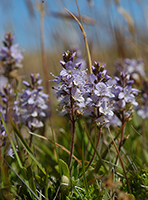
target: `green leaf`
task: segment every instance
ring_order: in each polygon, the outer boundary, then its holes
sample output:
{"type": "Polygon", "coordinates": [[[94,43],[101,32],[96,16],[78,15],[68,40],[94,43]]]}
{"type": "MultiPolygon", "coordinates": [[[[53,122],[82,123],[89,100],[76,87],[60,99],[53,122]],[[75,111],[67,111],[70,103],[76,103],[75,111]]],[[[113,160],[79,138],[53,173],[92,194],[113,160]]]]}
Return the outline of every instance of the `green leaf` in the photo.
{"type": "Polygon", "coordinates": [[[27,168],[27,174],[30,188],[33,190],[36,195],[37,195],[35,183],[33,177],[32,168],[31,170],[31,166],[30,164],[27,168]]]}
{"type": "Polygon", "coordinates": [[[17,152],[13,141],[8,130],[5,122],[3,118],[1,113],[0,112],[0,116],[3,124],[8,137],[14,152],[19,165],[22,170],[23,168],[23,167],[20,159],[17,152]]]}
{"type": "Polygon", "coordinates": [[[105,191],[104,200],[108,200],[108,192],[106,188],[105,191]]]}
{"type": "Polygon", "coordinates": [[[87,195],[88,193],[88,187],[86,175],[85,171],[85,167],[84,156],[84,138],[82,141],[82,167],[83,177],[84,185],[87,195]]]}
{"type": "Polygon", "coordinates": [[[28,185],[28,183],[27,185],[25,181],[24,183],[24,181],[15,171],[6,161],[5,159],[5,161],[8,166],[15,174],[22,182],[29,190],[34,197],[38,200],[40,200],[36,194],[34,192],[28,185]]]}
{"type": "Polygon", "coordinates": [[[43,169],[41,165],[36,159],[31,151],[29,147],[25,141],[20,133],[13,122],[12,123],[13,127],[16,134],[20,140],[20,141],[24,148],[27,152],[37,165],[44,174],[46,175],[46,173],[44,169],[43,169]]]}
{"type": "Polygon", "coordinates": [[[69,179],[69,171],[67,163],[66,163],[61,159],[59,159],[60,166],[62,170],[62,175],[64,175],[68,177],[69,179]]]}
{"type": "Polygon", "coordinates": [[[71,175],[74,176],[75,181],[78,177],[79,173],[79,165],[74,166],[76,165],[74,165],[72,166],[71,175]]]}

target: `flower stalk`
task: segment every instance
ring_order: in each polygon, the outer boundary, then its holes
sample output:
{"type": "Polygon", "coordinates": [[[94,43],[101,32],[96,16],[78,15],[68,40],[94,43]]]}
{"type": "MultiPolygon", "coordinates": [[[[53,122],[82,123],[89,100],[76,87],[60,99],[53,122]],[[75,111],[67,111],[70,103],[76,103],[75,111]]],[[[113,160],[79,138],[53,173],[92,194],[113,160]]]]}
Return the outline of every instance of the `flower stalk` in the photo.
{"type": "Polygon", "coordinates": [[[70,95],[71,109],[71,146],[70,153],[69,162],[68,166],[70,170],[71,166],[72,158],[74,150],[74,146],[75,132],[75,123],[74,112],[73,105],[73,101],[71,93],[71,92],[70,90],[70,95]]]}

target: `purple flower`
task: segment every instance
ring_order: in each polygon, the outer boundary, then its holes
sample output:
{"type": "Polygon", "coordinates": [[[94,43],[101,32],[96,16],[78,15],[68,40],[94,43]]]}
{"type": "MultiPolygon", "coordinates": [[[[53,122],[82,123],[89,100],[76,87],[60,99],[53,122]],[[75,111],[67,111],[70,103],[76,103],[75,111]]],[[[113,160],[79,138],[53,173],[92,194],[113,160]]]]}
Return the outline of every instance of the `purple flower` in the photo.
{"type": "MultiPolygon", "coordinates": [[[[15,155],[14,151],[11,145],[9,145],[9,148],[7,150],[7,155],[14,159],[14,155],[15,155]]],[[[16,146],[16,151],[18,151],[18,148],[16,146]]]]}
{"type": "Polygon", "coordinates": [[[41,127],[45,124],[44,123],[45,119],[49,116],[48,107],[48,95],[42,92],[43,87],[40,86],[41,82],[39,74],[31,74],[31,78],[32,82],[30,83],[29,83],[25,81],[23,82],[26,87],[25,91],[23,93],[19,98],[19,100],[15,101],[15,109],[14,107],[15,115],[15,119],[20,123],[22,123],[28,126],[30,130],[41,127]]]}
{"type": "Polygon", "coordinates": [[[74,58],[76,54],[75,52],[68,51],[63,54],[63,60],[65,61],[60,61],[61,64],[63,68],[61,71],[59,76],[56,76],[52,75],[56,78],[53,81],[58,85],[53,88],[55,91],[56,95],[59,102],[59,104],[62,108],[61,115],[70,114],[71,110],[71,106],[73,106],[73,109],[75,114],[78,112],[83,113],[83,110],[85,106],[84,101],[83,93],[85,90],[84,86],[85,86],[87,79],[86,70],[82,70],[81,68],[81,64],[80,63],[76,63],[74,62],[74,58]]]}
{"type": "MultiPolygon", "coordinates": [[[[114,109],[113,108],[114,115],[115,113],[114,119],[115,119],[119,122],[115,124],[117,125],[121,123],[120,122],[124,123],[125,120],[130,117],[133,112],[134,107],[138,105],[138,103],[136,100],[136,96],[137,96],[139,92],[140,91],[132,87],[133,81],[130,80],[130,75],[126,73],[122,72],[120,72],[120,76],[115,78],[114,80],[110,80],[108,81],[115,85],[114,86],[112,92],[114,95],[114,97],[112,97],[112,101],[114,109]]],[[[116,126],[112,123],[116,120],[111,120],[109,125],[116,126]]]]}
{"type": "Polygon", "coordinates": [[[146,80],[142,82],[143,89],[142,87],[141,92],[141,98],[139,98],[139,104],[136,108],[137,114],[143,118],[144,119],[148,118],[148,81],[146,80]]]}
{"type": "Polygon", "coordinates": [[[2,92],[4,92],[3,88],[8,84],[8,78],[3,75],[0,75],[0,92],[4,93],[2,92]]]}
{"type": "Polygon", "coordinates": [[[137,107],[137,114],[143,118],[141,119],[145,119],[148,118],[148,105],[143,106],[137,107]]]}
{"type": "Polygon", "coordinates": [[[90,80],[85,86],[85,91],[84,95],[85,101],[85,108],[84,115],[86,116],[90,116],[94,118],[98,126],[99,125],[100,127],[100,125],[108,122],[107,116],[113,116],[113,108],[112,99],[114,96],[113,92],[112,94],[113,86],[113,85],[110,80],[111,80],[111,77],[107,75],[107,70],[105,70],[105,64],[103,64],[95,62],[94,66],[92,66],[92,70],[93,72],[94,73],[90,74],[90,80]]]}
{"type": "MultiPolygon", "coordinates": [[[[6,136],[6,132],[3,124],[0,118],[0,138],[1,136],[4,137],[6,136]]],[[[6,108],[0,104],[0,113],[1,113],[4,120],[5,122],[6,120],[6,115],[7,111],[6,113],[6,108]]]]}
{"type": "Polygon", "coordinates": [[[22,67],[22,63],[21,65],[23,58],[23,56],[20,52],[18,47],[20,46],[17,44],[13,45],[10,47],[11,56],[14,61],[15,59],[15,68],[21,68],[22,67]]]}
{"type": "MultiPolygon", "coordinates": [[[[0,113],[1,113],[4,120],[6,124],[7,124],[9,113],[9,108],[10,110],[9,104],[10,98],[12,94],[12,90],[10,85],[8,83],[4,88],[3,86],[3,90],[4,91],[0,92],[0,96],[2,101],[1,100],[2,104],[2,106],[0,103],[0,113]]],[[[0,135],[4,137],[7,135],[4,127],[0,118],[0,135]]]]}
{"type": "Polygon", "coordinates": [[[139,105],[138,104],[135,99],[135,93],[136,95],[138,91],[137,90],[132,88],[131,86],[127,85],[124,89],[123,87],[123,91],[119,93],[118,98],[123,100],[125,103],[125,104],[130,102],[132,104],[135,106],[139,105]]]}
{"type": "Polygon", "coordinates": [[[17,44],[13,44],[14,35],[13,35],[10,33],[6,33],[5,36],[5,41],[3,41],[4,47],[1,48],[0,53],[0,59],[1,63],[4,68],[4,74],[5,76],[9,76],[10,72],[14,70],[15,69],[21,68],[22,66],[23,55],[21,53],[19,49],[19,45],[17,44]]]}
{"type": "Polygon", "coordinates": [[[14,34],[8,33],[7,32],[4,36],[5,40],[10,43],[12,43],[14,39],[14,34]]]}
{"type": "Polygon", "coordinates": [[[120,128],[122,125],[121,120],[118,118],[116,114],[115,113],[112,117],[112,115],[108,115],[107,117],[108,121],[109,122],[105,124],[106,127],[110,126],[115,127],[119,126],[120,128]]]}
{"type": "Polygon", "coordinates": [[[81,70],[85,70],[87,66],[86,61],[83,59],[81,50],[77,47],[79,46],[72,46],[71,48],[73,52],[77,52],[76,53],[74,61],[75,65],[77,63],[81,63],[81,70]]]}
{"type": "Polygon", "coordinates": [[[99,108],[100,113],[104,114],[105,115],[113,116],[114,115],[113,110],[113,106],[111,110],[110,102],[108,101],[109,100],[104,98],[102,101],[101,106],[99,108]]]}
{"type": "Polygon", "coordinates": [[[128,73],[132,75],[134,79],[135,77],[135,80],[138,76],[145,77],[146,73],[145,75],[144,66],[144,64],[143,59],[137,59],[139,60],[131,59],[126,58],[125,60],[124,58],[125,65],[126,63],[125,69],[128,73]]]}
{"type": "Polygon", "coordinates": [[[124,71],[122,72],[130,74],[131,79],[133,79],[137,81],[138,80],[142,77],[145,77],[146,76],[144,68],[144,64],[143,59],[139,59],[135,60],[136,59],[131,59],[125,58],[127,59],[121,60],[116,61],[115,65],[118,72],[124,71]]]}
{"type": "Polygon", "coordinates": [[[100,82],[96,84],[94,91],[95,95],[100,96],[114,97],[114,94],[112,94],[112,91],[111,91],[109,86],[102,82],[100,82]]]}

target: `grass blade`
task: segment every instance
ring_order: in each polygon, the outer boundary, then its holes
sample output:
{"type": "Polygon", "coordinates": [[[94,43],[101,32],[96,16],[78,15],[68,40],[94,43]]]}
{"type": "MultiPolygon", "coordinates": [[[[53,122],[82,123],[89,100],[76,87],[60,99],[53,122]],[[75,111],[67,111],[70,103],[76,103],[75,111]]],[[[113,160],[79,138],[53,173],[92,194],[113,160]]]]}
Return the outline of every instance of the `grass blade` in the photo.
{"type": "Polygon", "coordinates": [[[20,141],[24,148],[27,152],[37,165],[44,174],[46,175],[46,173],[44,169],[43,169],[41,165],[36,159],[31,151],[29,147],[25,141],[20,133],[13,122],[12,123],[13,127],[16,134],[20,140],[20,141]]]}
{"type": "Polygon", "coordinates": [[[13,169],[7,162],[5,159],[5,162],[8,166],[15,174],[22,182],[29,190],[34,196],[37,200],[40,200],[37,196],[32,190],[24,181],[13,169]]]}
{"type": "Polygon", "coordinates": [[[8,130],[5,122],[3,118],[1,113],[0,112],[0,116],[3,124],[8,137],[14,152],[19,165],[22,170],[23,168],[23,167],[20,159],[17,152],[13,141],[8,130]]]}

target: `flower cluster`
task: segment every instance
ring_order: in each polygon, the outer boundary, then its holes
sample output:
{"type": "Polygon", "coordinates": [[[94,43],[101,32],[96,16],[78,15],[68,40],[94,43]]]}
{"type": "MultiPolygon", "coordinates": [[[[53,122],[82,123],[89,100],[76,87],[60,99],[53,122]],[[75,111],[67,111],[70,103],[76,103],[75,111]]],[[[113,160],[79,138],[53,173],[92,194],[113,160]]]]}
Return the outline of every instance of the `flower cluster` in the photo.
{"type": "Polygon", "coordinates": [[[113,105],[110,99],[114,97],[112,93],[112,89],[113,85],[108,83],[111,77],[107,75],[107,70],[105,70],[105,65],[100,63],[95,62],[92,68],[93,73],[92,73],[89,78],[86,74],[86,70],[81,69],[81,63],[75,63],[74,60],[75,52],[68,51],[63,54],[63,61],[60,62],[63,68],[60,73],[60,76],[55,76],[54,82],[56,82],[58,86],[54,88],[56,92],[57,97],[60,103],[59,104],[62,108],[62,115],[70,114],[73,105],[74,112],[78,111],[85,116],[89,116],[93,117],[96,121],[98,125],[100,125],[108,121],[107,118],[109,116],[113,116],[113,105]]]}
{"type": "MultiPolygon", "coordinates": [[[[0,95],[2,100],[2,104],[0,104],[0,111],[5,122],[6,123],[7,123],[10,110],[10,108],[9,103],[12,91],[12,89],[10,85],[8,84],[3,88],[3,92],[0,92],[0,95]]],[[[3,124],[2,123],[1,119],[0,121],[0,136],[5,137],[6,135],[5,129],[3,124]]]]}
{"type": "MultiPolygon", "coordinates": [[[[6,125],[8,125],[8,117],[10,113],[10,108],[9,103],[12,92],[12,89],[10,85],[8,84],[3,88],[3,92],[0,92],[0,95],[2,100],[2,104],[0,104],[0,112],[2,116],[4,121],[5,121],[6,125]]],[[[7,136],[6,131],[2,122],[2,120],[0,120],[0,141],[2,142],[1,145],[3,146],[7,144],[6,149],[6,155],[8,155],[13,158],[14,158],[14,152],[10,144],[9,140],[7,140],[7,136]]]]}
{"type": "Polygon", "coordinates": [[[139,59],[135,60],[136,59],[131,59],[125,58],[127,59],[122,60],[124,61],[120,60],[116,61],[115,65],[118,72],[122,72],[130,74],[130,78],[137,81],[142,77],[142,78],[146,76],[144,69],[144,64],[143,59],[139,59]]]}
{"type": "Polygon", "coordinates": [[[142,119],[144,119],[148,118],[148,81],[144,80],[146,81],[143,81],[143,87],[141,91],[141,97],[140,101],[141,101],[139,105],[136,107],[137,113],[138,115],[142,117],[142,119]]]}
{"type": "Polygon", "coordinates": [[[114,121],[114,118],[116,118],[116,124],[119,125],[122,123],[126,122],[124,121],[130,119],[134,107],[138,105],[137,100],[136,102],[136,97],[139,91],[131,86],[135,82],[132,80],[130,80],[130,76],[129,74],[124,72],[120,72],[120,76],[119,77],[115,77],[113,81],[112,79],[112,82],[114,85],[112,93],[114,94],[114,98],[112,100],[114,107],[114,114],[117,116],[114,116],[109,123],[113,125],[114,121]]]}
{"type": "Polygon", "coordinates": [[[15,101],[15,109],[14,107],[15,113],[15,119],[20,123],[24,123],[22,124],[27,125],[30,130],[34,130],[34,129],[42,127],[44,124],[45,119],[46,119],[49,114],[48,109],[49,108],[48,95],[42,92],[43,88],[44,87],[40,86],[42,81],[39,74],[31,74],[31,83],[27,82],[28,81],[23,81],[23,83],[26,87],[26,88],[21,96],[20,96],[18,101],[15,101]]]}
{"type": "MultiPolygon", "coordinates": [[[[2,137],[6,136],[6,132],[3,124],[1,120],[0,121],[0,138],[2,135],[2,137]]],[[[4,120],[5,120],[6,111],[5,107],[0,104],[0,113],[1,113],[4,120]]]]}
{"type": "Polygon", "coordinates": [[[92,65],[92,74],[90,74],[90,79],[86,85],[85,86],[85,90],[86,90],[84,95],[85,101],[85,110],[84,115],[87,116],[92,116],[96,121],[98,125],[101,125],[108,121],[108,116],[113,116],[113,107],[112,100],[111,100],[114,96],[114,94],[112,92],[113,85],[111,83],[110,85],[109,79],[110,81],[111,77],[107,75],[107,71],[105,68],[105,64],[103,64],[95,62],[94,65],[93,67],[92,65]]]}
{"type": "Polygon", "coordinates": [[[83,57],[82,54],[81,50],[79,49],[77,45],[76,46],[72,46],[72,48],[71,48],[73,52],[76,52],[75,59],[74,58],[74,63],[81,63],[81,70],[82,70],[86,69],[87,65],[86,62],[83,57]]]}
{"type": "Polygon", "coordinates": [[[63,108],[61,112],[61,115],[63,115],[71,113],[71,108],[73,108],[73,112],[76,113],[78,112],[82,114],[85,106],[84,102],[85,100],[83,96],[84,89],[84,85],[85,85],[87,80],[86,71],[81,69],[81,63],[75,63],[74,60],[76,53],[71,51],[68,51],[63,54],[63,61],[60,61],[60,65],[61,64],[63,68],[61,71],[59,76],[56,76],[52,75],[56,78],[53,81],[59,86],[55,87],[54,87],[57,97],[58,101],[60,102],[59,105],[63,108]]]}
{"type": "Polygon", "coordinates": [[[105,124],[109,124],[114,126],[121,125],[125,119],[127,120],[131,115],[133,111],[133,107],[138,105],[136,100],[136,96],[139,91],[131,86],[135,82],[129,78],[131,76],[123,71],[119,73],[119,77],[115,77],[113,80],[107,73],[107,71],[105,68],[105,64],[95,62],[92,68],[92,74],[88,77],[86,74],[86,70],[81,70],[81,63],[75,63],[74,59],[76,52],[67,51],[63,55],[63,61],[60,62],[63,68],[60,73],[60,76],[55,76],[54,82],[58,85],[54,87],[57,97],[59,104],[62,108],[62,115],[70,114],[73,107],[74,112],[79,111],[85,116],[92,117],[96,121],[98,126],[105,124]]]}
{"type": "Polygon", "coordinates": [[[19,47],[18,44],[13,44],[14,36],[14,35],[10,33],[6,33],[5,36],[5,41],[3,41],[3,45],[5,45],[1,48],[0,53],[0,58],[1,64],[3,67],[3,72],[4,70],[3,74],[7,77],[9,77],[10,72],[14,70],[15,69],[21,68],[22,66],[21,61],[22,63],[23,56],[18,48],[19,47]]]}

